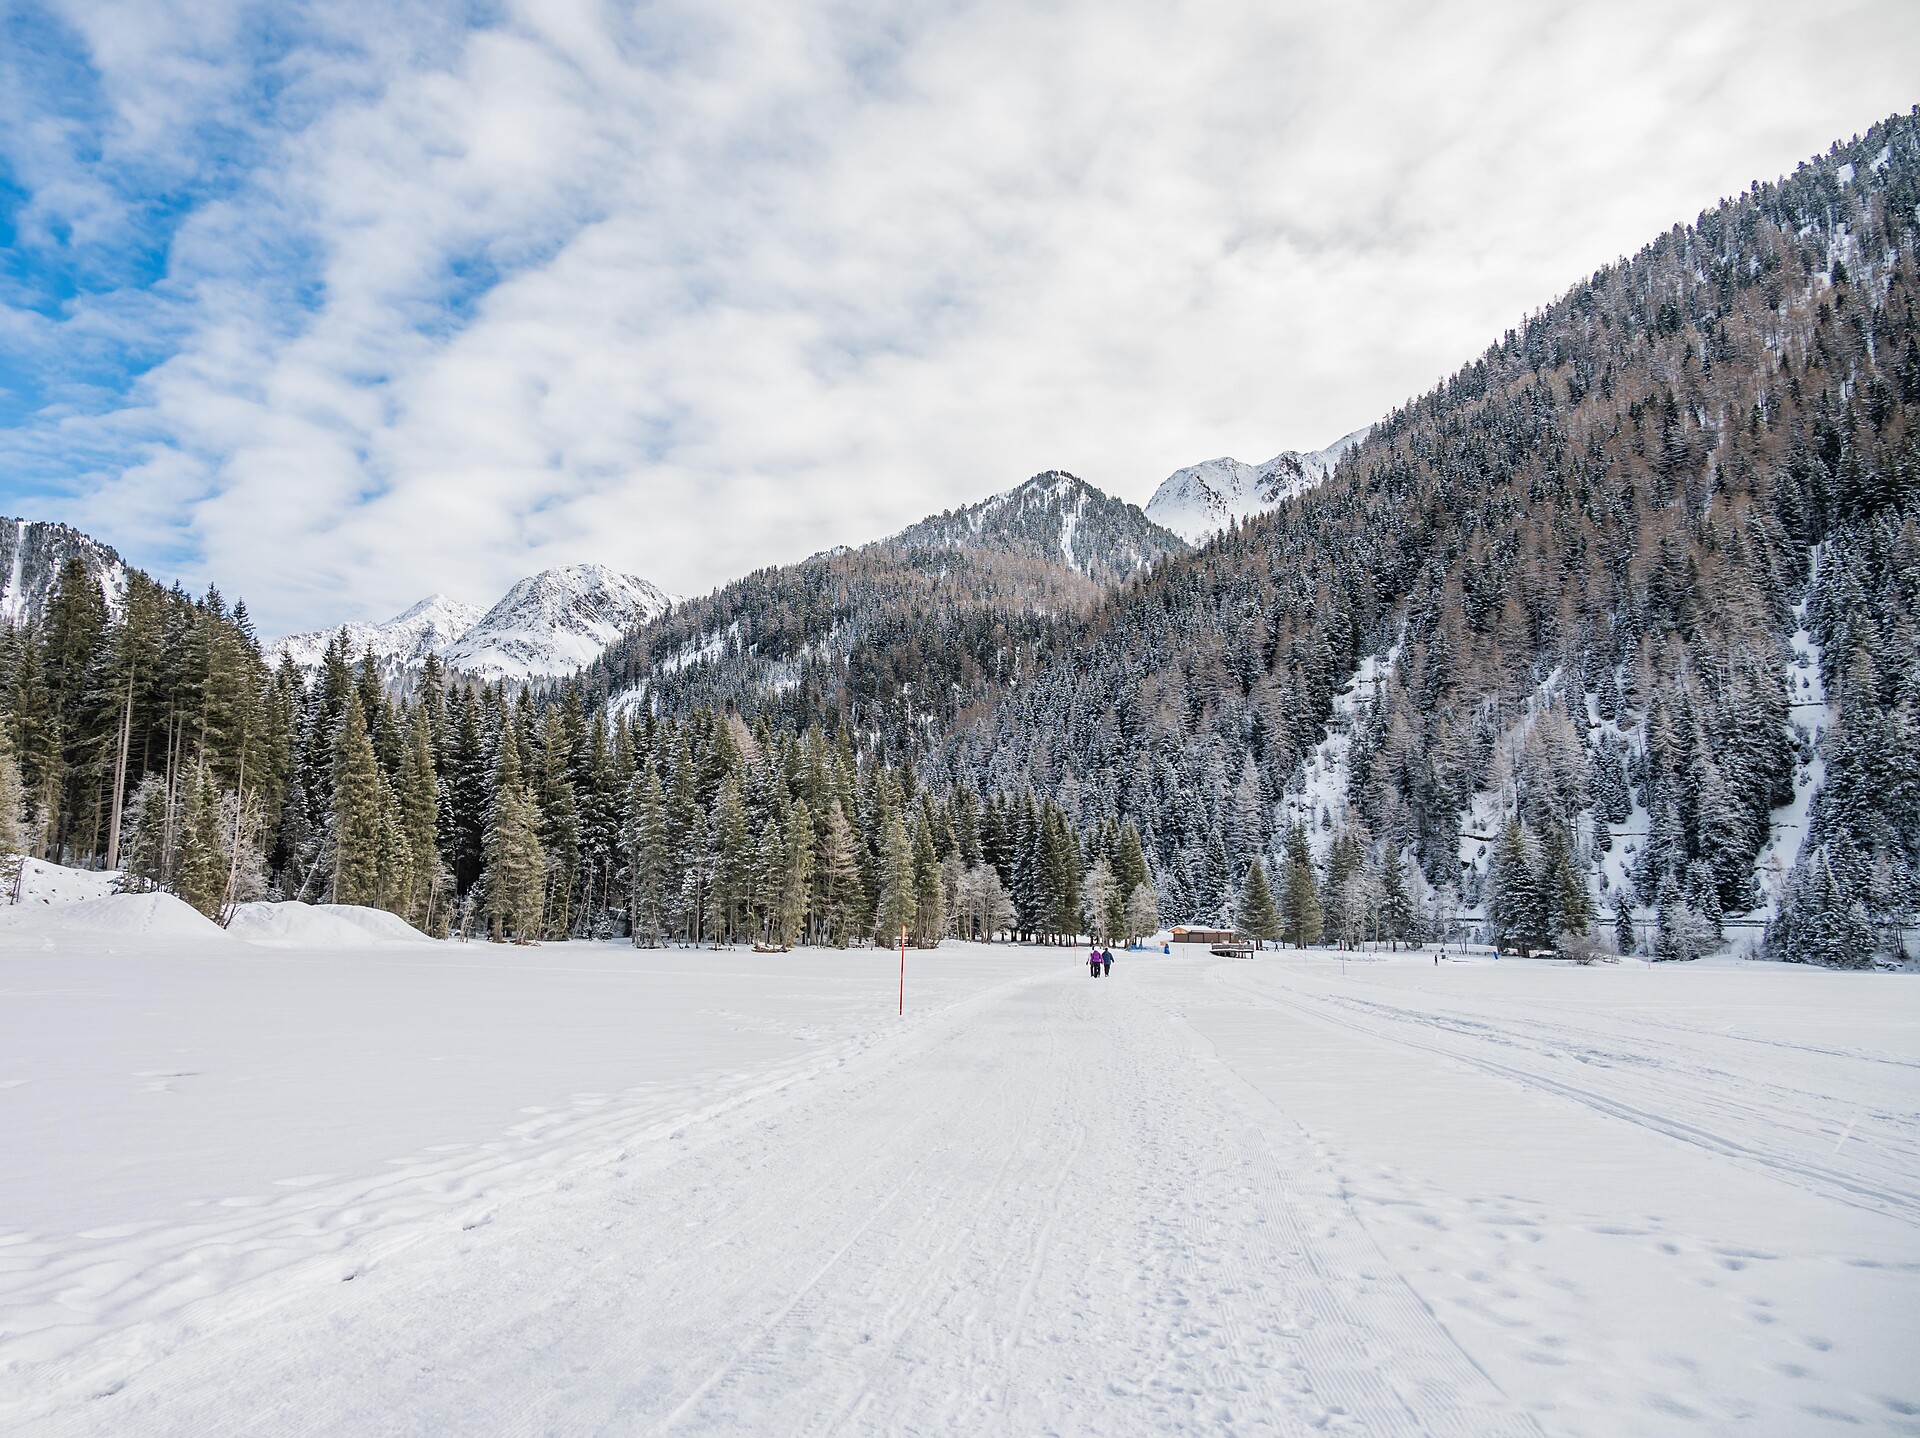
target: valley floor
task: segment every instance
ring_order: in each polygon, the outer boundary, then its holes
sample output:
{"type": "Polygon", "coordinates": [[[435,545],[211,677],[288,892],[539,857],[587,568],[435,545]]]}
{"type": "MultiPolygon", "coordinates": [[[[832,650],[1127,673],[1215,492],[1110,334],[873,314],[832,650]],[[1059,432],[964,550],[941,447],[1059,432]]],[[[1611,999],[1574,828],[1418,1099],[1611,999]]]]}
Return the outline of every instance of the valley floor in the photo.
{"type": "Polygon", "coordinates": [[[1273,1433],[1642,1435],[1920,1432],[1920,981],[1744,964],[1656,968],[1267,953],[1246,961],[1120,954],[1111,979],[1091,981],[1073,953],[956,945],[908,958],[906,1020],[894,1018],[895,958],[883,953],[642,953],[617,945],[401,945],[359,952],[0,935],[0,1424],[29,1434],[1273,1433]]]}

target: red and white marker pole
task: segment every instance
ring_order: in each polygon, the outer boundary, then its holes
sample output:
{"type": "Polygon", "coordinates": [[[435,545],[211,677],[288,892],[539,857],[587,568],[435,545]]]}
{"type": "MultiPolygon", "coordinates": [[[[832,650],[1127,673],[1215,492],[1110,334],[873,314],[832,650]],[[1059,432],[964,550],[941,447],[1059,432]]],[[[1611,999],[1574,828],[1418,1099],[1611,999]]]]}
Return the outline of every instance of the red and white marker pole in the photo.
{"type": "Polygon", "coordinates": [[[900,967],[899,996],[899,1016],[904,1017],[904,977],[907,931],[904,925],[901,931],[900,967]]]}

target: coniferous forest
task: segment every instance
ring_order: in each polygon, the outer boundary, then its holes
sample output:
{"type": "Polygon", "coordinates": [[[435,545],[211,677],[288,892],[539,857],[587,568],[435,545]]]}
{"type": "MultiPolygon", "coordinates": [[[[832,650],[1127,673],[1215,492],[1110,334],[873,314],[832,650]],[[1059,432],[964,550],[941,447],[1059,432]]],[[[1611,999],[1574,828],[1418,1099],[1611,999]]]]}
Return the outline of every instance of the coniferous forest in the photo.
{"type": "Polygon", "coordinates": [[[433,660],[409,696],[391,693],[375,663],[335,645],[310,683],[288,661],[268,669],[242,605],[229,610],[216,591],[197,601],[132,574],[120,617],[110,617],[98,579],[75,560],[61,572],[44,622],[8,634],[9,718],[0,781],[17,796],[14,845],[72,864],[123,868],[131,888],[167,888],[210,916],[260,896],[386,908],[428,931],[533,941],[630,934],[636,943],[880,944],[1005,935],[1046,942],[1093,929],[1105,936],[1152,932],[1160,923],[1137,830],[1115,822],[1080,832],[1051,801],[980,797],[967,786],[926,787],[911,766],[860,755],[848,731],[777,731],[707,707],[668,717],[584,708],[574,686],[541,697],[448,679],[433,660]]]}
{"type": "Polygon", "coordinates": [[[0,634],[0,811],[17,793],[15,847],[174,891],[207,914],[260,895],[385,907],[432,932],[531,940],[630,935],[636,943],[937,943],[942,936],[1129,936],[1172,921],[1232,919],[1260,940],[1426,942],[1471,917],[1513,947],[1602,945],[1684,959],[1763,924],[1766,950],[1791,960],[1858,966],[1895,956],[1920,907],[1920,284],[1920,120],[1909,114],[1701,214],[1527,318],[1456,375],[1386,416],[1326,482],[1196,551],[1068,476],[1041,476],[1029,518],[942,516],[882,544],[751,575],[635,631],[573,680],[532,689],[480,684],[429,665],[401,694],[340,643],[312,675],[267,663],[243,605],[166,590],[134,571],[114,607],[87,565],[69,560],[39,614],[0,634]],[[1108,546],[1090,559],[1061,538],[1079,532],[1108,546]]]}

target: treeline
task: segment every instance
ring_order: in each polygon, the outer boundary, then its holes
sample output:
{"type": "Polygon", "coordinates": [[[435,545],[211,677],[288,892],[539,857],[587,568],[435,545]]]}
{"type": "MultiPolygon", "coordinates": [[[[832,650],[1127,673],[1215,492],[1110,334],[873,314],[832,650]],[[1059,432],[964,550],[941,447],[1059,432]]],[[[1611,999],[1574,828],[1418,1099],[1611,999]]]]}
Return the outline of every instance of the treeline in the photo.
{"type": "Polygon", "coordinates": [[[1033,941],[1152,932],[1159,925],[1152,881],[1136,829],[1111,821],[1077,830],[1053,802],[921,784],[912,767],[858,754],[849,731],[780,732],[710,708],[667,716],[584,707],[575,687],[537,703],[530,693],[449,681],[432,660],[411,693],[397,694],[337,636],[310,683],[289,663],[267,670],[241,605],[230,612],[216,592],[197,602],[134,574],[121,614],[110,615],[99,583],[77,561],[61,574],[44,623],[4,635],[7,754],[0,756],[0,810],[16,785],[21,846],[70,864],[123,866],[129,887],[165,887],[212,916],[259,896],[384,907],[426,930],[526,940],[630,936],[638,943],[856,944],[1007,935],[1033,941]]]}

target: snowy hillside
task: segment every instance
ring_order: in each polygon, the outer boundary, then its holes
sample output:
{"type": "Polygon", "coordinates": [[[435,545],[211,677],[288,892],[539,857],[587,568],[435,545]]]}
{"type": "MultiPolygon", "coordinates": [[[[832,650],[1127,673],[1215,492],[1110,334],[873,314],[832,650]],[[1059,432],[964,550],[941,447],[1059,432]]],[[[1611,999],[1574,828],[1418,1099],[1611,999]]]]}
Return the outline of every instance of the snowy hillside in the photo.
{"type": "MultiPolygon", "coordinates": [[[[418,602],[385,624],[351,623],[343,626],[354,656],[371,655],[384,667],[412,668],[468,632],[482,616],[482,609],[436,594],[418,602]]],[[[284,653],[305,671],[320,666],[327,647],[341,628],[302,632],[287,636],[274,646],[274,657],[284,653]]]]}
{"type": "Polygon", "coordinates": [[[1236,522],[1273,509],[1287,499],[1319,484],[1334,470],[1340,458],[1366,438],[1371,426],[1352,432],[1323,449],[1305,453],[1287,450],[1256,467],[1226,456],[1179,470],[1165,480],[1144,509],[1148,520],[1198,545],[1236,522]]]}
{"type": "Polygon", "coordinates": [[[118,614],[127,583],[127,567],[115,550],[64,524],[20,519],[0,519],[0,576],[5,576],[5,587],[0,592],[0,620],[15,626],[40,619],[65,562],[78,555],[101,586],[109,611],[118,614]]]}
{"type": "Polygon", "coordinates": [[[523,580],[456,640],[439,651],[445,664],[484,679],[530,680],[568,675],[593,660],[619,635],[668,611],[674,599],[646,580],[596,564],[578,564],[547,570],[523,580]]]}
{"type": "Polygon", "coordinates": [[[1019,485],[976,504],[928,517],[882,543],[893,548],[953,547],[1022,554],[1063,564],[1096,581],[1121,581],[1185,546],[1179,536],[1154,523],[1134,505],[1109,495],[1071,473],[1056,470],[1039,473],[1019,485]]]}

